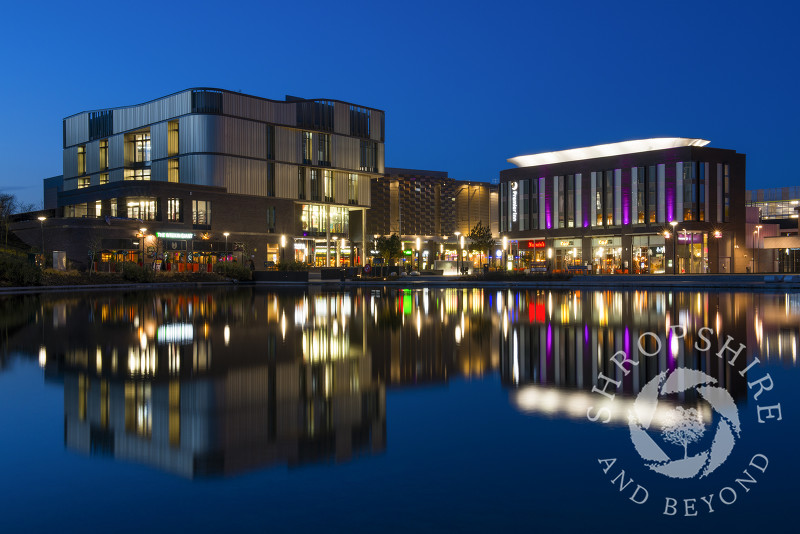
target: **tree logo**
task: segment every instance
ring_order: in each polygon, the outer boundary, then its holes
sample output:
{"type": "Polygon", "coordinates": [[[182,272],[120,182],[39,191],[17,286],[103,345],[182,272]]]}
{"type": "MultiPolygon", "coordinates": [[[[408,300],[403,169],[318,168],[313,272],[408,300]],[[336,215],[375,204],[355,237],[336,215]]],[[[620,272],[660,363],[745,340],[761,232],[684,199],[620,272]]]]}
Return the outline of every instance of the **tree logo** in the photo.
{"type": "Polygon", "coordinates": [[[678,368],[673,371],[663,371],[642,388],[629,413],[629,428],[634,446],[649,468],[668,477],[684,479],[707,476],[726,461],[730,454],[741,431],[738,413],[734,400],[725,389],[714,385],[718,380],[700,371],[686,368],[678,368]],[[682,405],[671,409],[664,397],[694,390],[700,399],[704,400],[711,406],[712,416],[709,425],[717,418],[713,440],[708,449],[692,452],[692,445],[701,441],[707,429],[707,424],[701,412],[694,408],[685,409],[682,405]],[[661,430],[661,438],[668,446],[665,451],[647,431],[661,430]],[[679,447],[683,449],[682,457],[673,452],[679,447]]]}

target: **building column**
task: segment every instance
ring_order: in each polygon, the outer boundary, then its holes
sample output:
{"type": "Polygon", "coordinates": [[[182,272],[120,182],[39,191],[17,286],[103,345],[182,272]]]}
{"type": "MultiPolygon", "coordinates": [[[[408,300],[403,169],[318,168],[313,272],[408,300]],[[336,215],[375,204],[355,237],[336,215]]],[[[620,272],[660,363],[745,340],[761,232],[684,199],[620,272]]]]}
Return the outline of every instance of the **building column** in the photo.
{"type": "Polygon", "coordinates": [[[331,239],[330,232],[330,220],[331,213],[330,206],[327,206],[326,229],[326,267],[330,267],[330,243],[331,239]]]}

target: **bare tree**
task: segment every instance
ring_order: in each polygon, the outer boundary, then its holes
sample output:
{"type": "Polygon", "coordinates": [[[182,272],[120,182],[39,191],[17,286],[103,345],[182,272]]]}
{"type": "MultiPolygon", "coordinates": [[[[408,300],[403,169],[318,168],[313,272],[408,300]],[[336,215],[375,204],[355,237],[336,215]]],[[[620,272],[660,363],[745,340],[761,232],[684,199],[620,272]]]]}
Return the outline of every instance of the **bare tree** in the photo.
{"type": "Polygon", "coordinates": [[[667,416],[667,420],[662,426],[662,430],[665,440],[672,444],[684,447],[684,458],[688,458],[688,445],[699,440],[705,432],[706,428],[702,420],[702,416],[696,409],[692,408],[686,410],[682,407],[678,407],[667,416]]]}
{"type": "Polygon", "coordinates": [[[2,193],[0,196],[0,231],[2,232],[3,244],[7,247],[11,220],[12,215],[29,211],[33,211],[35,208],[34,204],[23,203],[18,200],[14,194],[2,193]]]}

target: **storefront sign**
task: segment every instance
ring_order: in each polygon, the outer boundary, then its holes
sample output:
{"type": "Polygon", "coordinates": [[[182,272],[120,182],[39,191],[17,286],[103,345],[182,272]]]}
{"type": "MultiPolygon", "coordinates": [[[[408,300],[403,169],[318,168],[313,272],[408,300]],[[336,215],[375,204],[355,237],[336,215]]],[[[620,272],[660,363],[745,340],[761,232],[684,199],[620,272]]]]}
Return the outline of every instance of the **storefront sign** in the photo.
{"type": "Polygon", "coordinates": [[[541,239],[543,240],[530,240],[526,242],[528,250],[529,249],[541,249],[545,248],[545,240],[541,239]]]}
{"type": "Polygon", "coordinates": [[[612,240],[608,239],[602,239],[598,240],[598,245],[603,246],[611,245],[612,244],[612,240]]]}
{"type": "Polygon", "coordinates": [[[409,249],[405,249],[403,252],[404,255],[408,256],[412,255],[412,250],[409,249]]]}
{"type": "Polygon", "coordinates": [[[559,242],[559,246],[564,247],[572,247],[573,245],[573,241],[562,240],[559,242]]]}
{"type": "Polygon", "coordinates": [[[654,247],[650,247],[650,251],[651,255],[658,255],[665,254],[665,246],[656,246],[654,247]]]}
{"type": "Polygon", "coordinates": [[[193,239],[193,233],[172,232],[156,232],[156,237],[164,239],[193,239]]]}
{"type": "Polygon", "coordinates": [[[511,182],[511,187],[512,193],[511,202],[512,222],[517,222],[518,206],[518,182],[511,182]]]}

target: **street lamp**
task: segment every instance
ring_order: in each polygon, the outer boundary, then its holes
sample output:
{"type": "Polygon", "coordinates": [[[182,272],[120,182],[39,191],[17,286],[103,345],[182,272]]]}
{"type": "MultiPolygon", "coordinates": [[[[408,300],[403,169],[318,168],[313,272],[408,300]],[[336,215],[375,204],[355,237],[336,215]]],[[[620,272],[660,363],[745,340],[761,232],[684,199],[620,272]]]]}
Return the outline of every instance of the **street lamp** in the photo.
{"type": "Polygon", "coordinates": [[[756,258],[755,248],[756,250],[756,244],[758,244],[760,250],[760,231],[763,225],[757,225],[754,232],[756,235],[756,239],[753,245],[753,250],[754,272],[758,272],[760,265],[760,258],[756,258]]]}
{"type": "Polygon", "coordinates": [[[339,267],[339,253],[338,240],[338,236],[332,236],[332,238],[334,242],[334,248],[336,255],[336,267],[339,267]]]}
{"type": "Polygon", "coordinates": [[[280,262],[283,263],[285,262],[285,255],[286,237],[285,235],[281,235],[280,240],[281,251],[281,255],[280,262]]]}
{"type": "Polygon", "coordinates": [[[503,270],[507,270],[507,257],[506,253],[508,245],[508,240],[507,236],[503,236],[502,238],[503,260],[503,264],[502,268],[503,270]]]}
{"type": "Polygon", "coordinates": [[[227,263],[228,259],[228,238],[230,234],[229,232],[224,232],[223,234],[225,238],[225,260],[227,263]]]}
{"type": "Polygon", "coordinates": [[[40,216],[36,218],[40,221],[41,235],[41,248],[43,259],[43,263],[45,258],[44,257],[45,253],[44,248],[44,241],[43,226],[43,222],[48,218],[44,216],[40,216]]]}
{"type": "MultiPolygon", "coordinates": [[[[673,245],[673,275],[677,274],[676,252],[677,246],[677,238],[676,229],[678,222],[674,220],[669,223],[672,227],[673,245]]],[[[669,232],[665,233],[665,237],[669,238],[669,232]]]]}
{"type": "MultiPolygon", "coordinates": [[[[460,250],[457,257],[457,274],[460,274],[460,259],[461,261],[460,250]]],[[[458,249],[459,237],[462,233],[459,231],[455,231],[454,233],[456,237],[456,245],[458,249]]]]}
{"type": "Polygon", "coordinates": [[[421,246],[421,240],[418,236],[416,239],[417,261],[417,270],[421,272],[421,254],[420,250],[421,246]]]}
{"type": "Polygon", "coordinates": [[[465,238],[465,237],[466,236],[462,235],[460,237],[460,256],[461,258],[464,254],[465,238]]]}
{"type": "Polygon", "coordinates": [[[144,252],[145,238],[145,234],[147,230],[147,228],[141,228],[139,229],[141,237],[140,239],[141,243],[141,257],[140,261],[142,266],[144,266],[144,252]]]}

